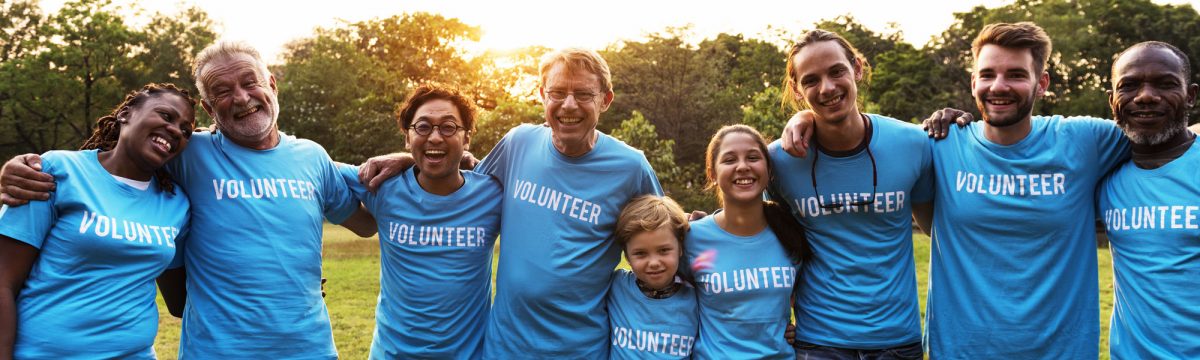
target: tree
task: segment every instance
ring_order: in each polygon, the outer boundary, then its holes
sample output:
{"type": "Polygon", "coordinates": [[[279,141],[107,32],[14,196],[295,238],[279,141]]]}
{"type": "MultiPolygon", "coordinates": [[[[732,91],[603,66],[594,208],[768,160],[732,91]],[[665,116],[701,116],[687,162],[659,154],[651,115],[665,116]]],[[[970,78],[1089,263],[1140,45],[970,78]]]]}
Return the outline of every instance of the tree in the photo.
{"type": "MultiPolygon", "coordinates": [[[[707,210],[715,208],[715,199],[703,193],[704,180],[697,182],[693,180],[697,175],[697,167],[693,165],[680,167],[676,165],[674,151],[674,140],[668,139],[660,140],[654,125],[649,121],[638,111],[633,111],[631,118],[622,121],[618,127],[612,131],[612,136],[635,148],[642,150],[651,166],[655,171],[659,181],[667,196],[673,197],[684,209],[707,210]]],[[[699,177],[703,179],[702,172],[699,177]]]]}
{"type": "MultiPolygon", "coordinates": [[[[1194,60],[1200,53],[1200,16],[1191,5],[1159,5],[1146,0],[1019,0],[1009,5],[995,8],[976,7],[970,11],[955,14],[956,23],[929,45],[934,49],[934,57],[947,67],[946,81],[956,88],[969,89],[969,76],[964,75],[971,67],[970,43],[986,23],[1032,21],[1045,29],[1052,40],[1054,49],[1047,68],[1052,80],[1047,95],[1033,111],[1038,114],[1086,115],[1105,117],[1111,116],[1104,91],[1110,86],[1110,72],[1114,54],[1135,43],[1148,40],[1159,40],[1178,46],[1194,60]]],[[[974,107],[969,97],[959,96],[958,103],[965,107],[974,107]]],[[[1200,115],[1193,109],[1192,122],[1200,115]]],[[[1193,62],[1193,75],[1200,66],[1193,62]]]]}
{"type": "Polygon", "coordinates": [[[439,83],[458,88],[487,110],[507,98],[503,88],[483,78],[481,70],[489,66],[489,57],[467,58],[461,44],[478,39],[479,29],[435,14],[415,13],[351,23],[328,29],[319,29],[314,37],[293,42],[285,50],[285,64],[274,69],[280,79],[281,129],[322,144],[335,160],[358,163],[371,156],[403,149],[403,134],[396,125],[394,114],[411,88],[420,83],[439,83]]]}
{"type": "Polygon", "coordinates": [[[0,102],[0,132],[10,135],[0,142],[0,154],[6,157],[17,153],[76,148],[91,133],[95,119],[106,114],[121,101],[126,93],[148,82],[171,82],[191,88],[190,64],[192,53],[211,42],[215,35],[208,29],[212,24],[203,12],[194,8],[175,16],[157,14],[145,32],[130,28],[118,14],[115,6],[109,0],[82,0],[66,3],[59,12],[45,19],[31,2],[0,4],[0,11],[5,15],[0,24],[0,102]]]}

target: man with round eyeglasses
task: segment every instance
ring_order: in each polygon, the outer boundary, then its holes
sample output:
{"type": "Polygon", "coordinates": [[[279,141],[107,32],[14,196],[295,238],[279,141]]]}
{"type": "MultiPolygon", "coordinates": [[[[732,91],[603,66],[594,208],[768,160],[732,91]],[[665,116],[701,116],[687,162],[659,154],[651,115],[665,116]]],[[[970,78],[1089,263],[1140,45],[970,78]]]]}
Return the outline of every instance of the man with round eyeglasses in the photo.
{"type": "MultiPolygon", "coordinates": [[[[654,172],[641,152],[595,129],[601,113],[607,110],[614,97],[608,65],[595,51],[565,48],[545,54],[540,63],[541,85],[539,91],[544,107],[545,125],[521,125],[508,132],[474,171],[492,176],[503,185],[500,251],[494,302],[486,331],[482,357],[488,359],[542,358],[603,359],[608,355],[609,325],[604,303],[610,276],[620,259],[620,250],[614,243],[613,231],[620,209],[635,196],[663,193],[654,172]]],[[[394,155],[373,159],[363,166],[362,183],[373,184],[394,174],[406,161],[394,155]]]]}
{"type": "Polygon", "coordinates": [[[455,90],[434,85],[423,85],[415,88],[399,112],[398,124],[407,134],[405,144],[416,165],[383,182],[373,193],[360,183],[356,166],[342,166],[342,174],[354,194],[377,219],[381,259],[380,286],[370,359],[418,358],[457,359],[477,359],[481,354],[490,305],[492,256],[500,225],[502,188],[496,180],[486,175],[458,169],[460,162],[470,144],[470,136],[475,123],[475,108],[471,101],[455,90]]]}

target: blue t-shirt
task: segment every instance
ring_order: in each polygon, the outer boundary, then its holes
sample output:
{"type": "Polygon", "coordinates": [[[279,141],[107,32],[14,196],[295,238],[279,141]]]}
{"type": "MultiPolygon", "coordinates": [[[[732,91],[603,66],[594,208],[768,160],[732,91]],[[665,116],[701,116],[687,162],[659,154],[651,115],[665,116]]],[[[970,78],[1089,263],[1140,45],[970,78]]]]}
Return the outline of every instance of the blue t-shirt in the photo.
{"type": "Polygon", "coordinates": [[[1140,169],[1131,162],[1126,163],[1106,179],[1098,189],[1099,214],[1104,221],[1113,258],[1115,303],[1112,315],[1109,340],[1111,358],[1116,359],[1200,359],[1200,302],[1196,299],[1200,278],[1200,171],[1200,142],[1193,144],[1184,155],[1154,170],[1140,169]]]}
{"type": "Polygon", "coordinates": [[[79,151],[51,151],[42,156],[43,171],[54,177],[58,187],[46,201],[33,201],[24,207],[0,207],[0,234],[39,248],[38,256],[16,301],[17,329],[13,356],[18,359],[61,359],[94,358],[149,359],[155,358],[153,346],[158,327],[155,279],[172,263],[187,231],[189,201],[179,190],[172,194],[162,191],[153,179],[148,190],[140,190],[118,181],[99,163],[96,150],[79,151]]]}
{"type": "Polygon", "coordinates": [[[812,175],[815,149],[805,158],[794,157],[783,151],[778,141],[771,144],[769,150],[776,175],[772,182],[772,196],[790,207],[794,216],[804,227],[815,256],[801,267],[804,275],[798,283],[795,307],[797,340],[818,345],[857,349],[883,349],[919,342],[921,337],[920,318],[912,242],[912,204],[933,201],[932,156],[926,134],[918,126],[879,115],[869,114],[872,126],[868,146],[874,158],[879,183],[875,191],[873,205],[823,209],[820,204],[868,201],[872,198],[872,163],[865,150],[841,158],[820,153],[816,168],[819,195],[813,190],[812,175]]]}
{"type": "Polygon", "coordinates": [[[343,222],[358,206],[334,163],[319,144],[280,133],[280,144],[269,150],[254,150],[237,145],[222,134],[194,133],[187,149],[168,165],[168,169],[186,192],[193,205],[191,221],[195,229],[204,229],[190,237],[183,250],[187,279],[187,301],[184,313],[179,352],[181,358],[333,358],[337,356],[327,311],[320,289],[323,216],[335,223],[343,222]]]}
{"type": "Polygon", "coordinates": [[[510,131],[480,164],[476,171],[496,177],[504,188],[500,251],[492,316],[485,339],[485,359],[531,358],[606,358],[608,353],[609,323],[604,302],[612,271],[620,260],[620,250],[614,243],[613,232],[620,210],[632,198],[645,194],[662,194],[654,172],[641,152],[599,131],[593,150],[579,157],[566,157],[553,146],[550,127],[540,125],[521,125],[510,131]]]}
{"type": "Polygon", "coordinates": [[[710,266],[693,273],[698,294],[701,330],[694,351],[695,357],[701,359],[795,359],[794,349],[786,341],[783,334],[790,319],[791,298],[797,274],[797,267],[770,228],[749,237],[733,235],[718,226],[713,215],[699,220],[692,222],[685,241],[686,263],[691,264],[703,253],[712,250],[716,254],[710,266]]]}
{"type": "Polygon", "coordinates": [[[380,292],[375,316],[376,324],[370,359],[475,359],[480,355],[490,306],[492,254],[501,219],[500,206],[503,192],[498,182],[486,175],[463,171],[464,184],[453,193],[443,196],[429,193],[419,186],[413,168],[384,182],[374,194],[358,182],[358,168],[342,165],[342,174],[356,196],[375,217],[378,223],[381,259],[380,292]]]}
{"type": "Polygon", "coordinates": [[[614,272],[607,298],[607,309],[609,316],[611,332],[609,358],[626,360],[645,359],[689,359],[699,331],[698,308],[695,289],[685,282],[674,295],[666,298],[658,299],[649,298],[638,288],[636,275],[629,270],[619,269],[614,272]]]}
{"type": "Polygon", "coordinates": [[[928,298],[926,346],[931,357],[960,359],[1015,358],[1093,359],[1098,357],[1099,315],[1095,230],[1094,191],[1101,177],[1129,156],[1128,142],[1113,121],[1090,118],[1032,117],[1030,134],[1013,145],[998,145],[984,138],[982,122],[952,129],[947,139],[934,142],[936,197],[928,298]]]}

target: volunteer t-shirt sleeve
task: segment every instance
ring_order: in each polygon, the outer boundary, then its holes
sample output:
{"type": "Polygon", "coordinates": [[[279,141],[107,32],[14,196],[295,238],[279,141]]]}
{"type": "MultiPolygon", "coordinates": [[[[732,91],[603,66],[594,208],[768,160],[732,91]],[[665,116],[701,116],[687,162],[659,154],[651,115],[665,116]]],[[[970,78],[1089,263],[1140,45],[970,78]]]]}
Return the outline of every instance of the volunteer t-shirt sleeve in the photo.
{"type": "Polygon", "coordinates": [[[323,215],[332,223],[339,224],[347,218],[357,209],[359,202],[355,197],[336,164],[322,151],[325,156],[324,160],[322,185],[323,215]]]}
{"type": "MultiPolygon", "coordinates": [[[[11,207],[7,205],[0,206],[0,234],[21,242],[26,243],[40,250],[44,241],[57,219],[57,213],[54,208],[54,204],[57,197],[57,192],[51,192],[49,199],[42,201],[31,201],[25,205],[17,207],[11,207]]],[[[55,175],[54,166],[54,157],[51,153],[43,154],[43,171],[48,174],[55,175]]],[[[56,181],[62,181],[61,177],[55,176],[56,181]]]]}

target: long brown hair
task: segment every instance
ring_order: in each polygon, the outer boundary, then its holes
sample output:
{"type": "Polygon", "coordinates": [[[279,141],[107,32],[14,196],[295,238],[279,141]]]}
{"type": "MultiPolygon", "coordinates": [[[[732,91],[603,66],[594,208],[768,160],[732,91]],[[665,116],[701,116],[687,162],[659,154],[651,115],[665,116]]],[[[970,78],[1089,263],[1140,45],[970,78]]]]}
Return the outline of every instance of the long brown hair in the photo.
{"type": "MultiPolygon", "coordinates": [[[[150,98],[164,94],[174,94],[185,100],[194,114],[196,102],[186,89],[182,89],[168,83],[149,83],[139,90],[132,91],[125,96],[124,100],[109,113],[96,120],[96,126],[90,137],[81,145],[80,150],[97,149],[101,151],[111,151],[117,144],[119,139],[121,123],[119,119],[121,113],[127,110],[136,108],[150,98]]],[[[155,176],[161,189],[170,193],[174,194],[174,185],[170,176],[163,168],[155,169],[155,176]]]]}
{"type": "MultiPolygon", "coordinates": [[[[838,34],[833,32],[818,29],[809,31],[797,42],[793,44],[787,56],[782,101],[782,107],[790,108],[794,111],[804,110],[809,107],[806,101],[798,101],[798,81],[795,66],[795,57],[806,46],[820,42],[832,41],[838,44],[843,50],[843,54],[852,66],[861,68],[862,76],[860,83],[865,84],[870,82],[871,66],[864,55],[847,40],[838,34]]],[[[859,95],[856,106],[862,106],[863,97],[859,95]]]]}
{"type": "MultiPolygon", "coordinates": [[[[811,257],[811,251],[803,227],[793,216],[787,207],[773,201],[763,200],[763,206],[764,216],[770,228],[789,255],[804,262],[811,257]]],[[[767,144],[764,137],[754,128],[746,125],[736,124],[722,127],[711,138],[706,150],[705,162],[706,190],[712,190],[716,193],[719,203],[724,206],[724,195],[717,184],[715,169],[717,155],[724,140],[728,135],[737,133],[749,135],[756,143],[766,162],[768,173],[768,181],[774,181],[774,173],[767,144]]]]}

